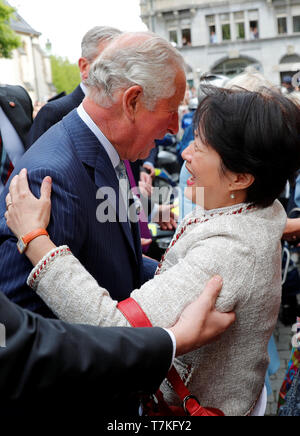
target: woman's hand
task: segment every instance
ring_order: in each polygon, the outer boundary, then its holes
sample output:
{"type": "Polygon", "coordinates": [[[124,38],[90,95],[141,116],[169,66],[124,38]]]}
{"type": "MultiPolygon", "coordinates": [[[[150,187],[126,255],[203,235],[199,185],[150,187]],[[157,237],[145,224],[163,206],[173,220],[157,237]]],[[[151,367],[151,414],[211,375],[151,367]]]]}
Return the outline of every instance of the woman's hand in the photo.
{"type": "Polygon", "coordinates": [[[37,229],[41,228],[46,229],[48,226],[50,220],[51,208],[51,196],[52,180],[50,177],[46,177],[43,181],[41,187],[41,195],[39,200],[30,191],[27,178],[27,170],[23,169],[20,173],[12,179],[9,190],[9,193],[6,198],[6,204],[7,210],[5,214],[7,225],[17,238],[19,238],[37,229]]]}

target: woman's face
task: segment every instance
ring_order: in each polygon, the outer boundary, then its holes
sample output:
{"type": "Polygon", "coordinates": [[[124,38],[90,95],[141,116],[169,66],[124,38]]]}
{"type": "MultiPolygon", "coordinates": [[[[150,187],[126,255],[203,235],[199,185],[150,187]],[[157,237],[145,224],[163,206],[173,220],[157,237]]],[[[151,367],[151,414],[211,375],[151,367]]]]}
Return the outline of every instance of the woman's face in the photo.
{"type": "Polygon", "coordinates": [[[185,195],[195,203],[207,209],[213,209],[223,207],[225,207],[230,204],[230,197],[231,191],[229,190],[230,180],[228,176],[222,172],[221,167],[222,162],[219,154],[211,147],[202,142],[197,131],[196,131],[194,140],[182,154],[183,159],[186,160],[186,168],[192,174],[187,183],[188,187],[185,195]]]}

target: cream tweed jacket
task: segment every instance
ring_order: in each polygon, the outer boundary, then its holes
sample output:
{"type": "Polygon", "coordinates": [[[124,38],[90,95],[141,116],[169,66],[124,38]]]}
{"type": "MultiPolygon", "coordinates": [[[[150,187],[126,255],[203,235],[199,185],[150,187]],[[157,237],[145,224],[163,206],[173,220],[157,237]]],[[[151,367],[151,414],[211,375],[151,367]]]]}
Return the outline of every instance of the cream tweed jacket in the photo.
{"type": "MultiPolygon", "coordinates": [[[[268,362],[267,346],[277,320],[281,298],[281,246],[280,241],[286,222],[286,215],[280,203],[276,200],[270,208],[259,208],[245,204],[209,211],[198,207],[182,221],[154,279],[144,284],[140,290],[134,290],[131,295],[141,306],[154,326],[169,327],[175,323],[183,309],[200,294],[208,280],[215,274],[220,274],[225,282],[216,307],[221,311],[236,311],[237,321],[222,337],[220,341],[201,348],[176,360],[176,366],[192,394],[196,395],[203,406],[219,408],[228,416],[238,416],[247,414],[261,394],[268,362]]],[[[106,290],[101,288],[66,247],[61,247],[45,256],[28,278],[28,283],[54,312],[59,318],[68,322],[106,326],[130,326],[117,307],[117,302],[112,300],[106,290]]],[[[178,404],[178,399],[170,387],[164,382],[162,388],[168,403],[178,404]]]]}

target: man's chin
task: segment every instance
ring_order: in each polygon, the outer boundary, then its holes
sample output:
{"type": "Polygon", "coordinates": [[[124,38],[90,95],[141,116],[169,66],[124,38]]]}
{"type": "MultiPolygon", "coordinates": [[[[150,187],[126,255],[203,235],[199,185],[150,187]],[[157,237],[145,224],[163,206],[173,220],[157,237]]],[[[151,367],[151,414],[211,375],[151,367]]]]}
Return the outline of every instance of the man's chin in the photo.
{"type": "Polygon", "coordinates": [[[153,143],[153,144],[149,146],[143,150],[142,150],[138,156],[132,156],[129,158],[127,159],[131,162],[135,162],[139,160],[144,160],[148,158],[150,154],[152,149],[155,148],[155,143],[153,143]]]}

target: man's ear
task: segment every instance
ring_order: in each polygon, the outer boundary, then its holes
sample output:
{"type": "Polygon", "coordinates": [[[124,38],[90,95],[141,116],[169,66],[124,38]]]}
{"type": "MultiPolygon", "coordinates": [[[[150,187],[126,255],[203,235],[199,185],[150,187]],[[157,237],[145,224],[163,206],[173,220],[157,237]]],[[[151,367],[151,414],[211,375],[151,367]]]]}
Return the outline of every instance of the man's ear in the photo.
{"type": "Polygon", "coordinates": [[[248,173],[232,173],[231,178],[230,176],[231,180],[230,188],[234,191],[244,190],[248,188],[253,184],[255,180],[254,176],[248,173]]]}
{"type": "Polygon", "coordinates": [[[140,106],[142,95],[143,97],[143,91],[142,87],[138,85],[134,85],[125,91],[123,95],[123,110],[125,115],[132,121],[134,121],[136,117],[137,112],[140,106]]]}
{"type": "Polygon", "coordinates": [[[81,78],[83,81],[87,79],[89,74],[90,66],[90,64],[86,58],[82,57],[81,57],[78,62],[79,70],[80,68],[81,78]]]}

